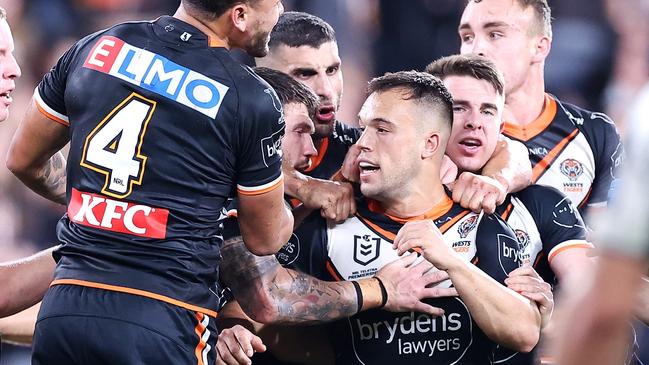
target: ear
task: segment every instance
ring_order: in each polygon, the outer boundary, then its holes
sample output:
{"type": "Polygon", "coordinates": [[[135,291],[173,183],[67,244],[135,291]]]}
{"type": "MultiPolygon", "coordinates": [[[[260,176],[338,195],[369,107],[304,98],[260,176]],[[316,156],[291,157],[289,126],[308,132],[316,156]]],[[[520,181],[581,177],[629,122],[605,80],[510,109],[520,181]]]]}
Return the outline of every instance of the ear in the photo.
{"type": "Polygon", "coordinates": [[[533,62],[541,62],[545,60],[548,56],[551,49],[552,38],[544,35],[537,38],[534,47],[534,51],[533,62]]]}
{"type": "Polygon", "coordinates": [[[232,23],[236,29],[243,33],[246,31],[248,23],[249,15],[250,10],[247,4],[243,3],[240,3],[230,8],[229,12],[232,23]]]}
{"type": "Polygon", "coordinates": [[[421,155],[422,159],[427,159],[433,157],[440,148],[441,137],[439,132],[433,132],[428,135],[425,140],[424,148],[421,155]]]}

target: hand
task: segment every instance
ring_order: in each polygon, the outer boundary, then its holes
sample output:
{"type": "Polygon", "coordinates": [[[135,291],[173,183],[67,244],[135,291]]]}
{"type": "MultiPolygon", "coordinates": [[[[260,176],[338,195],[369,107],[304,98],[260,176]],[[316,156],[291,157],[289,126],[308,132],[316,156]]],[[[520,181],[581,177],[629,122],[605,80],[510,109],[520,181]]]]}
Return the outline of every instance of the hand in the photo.
{"type": "Polygon", "coordinates": [[[446,271],[453,264],[453,260],[457,257],[455,253],[444,241],[441,233],[432,220],[408,221],[399,231],[394,241],[393,248],[397,249],[399,256],[407,251],[417,247],[421,248],[423,256],[438,269],[446,271]]]}
{"type": "Polygon", "coordinates": [[[443,156],[442,164],[440,170],[440,176],[442,184],[449,184],[455,181],[457,177],[458,173],[458,169],[456,164],[446,155],[443,156]]]}
{"type": "Polygon", "coordinates": [[[505,279],[505,283],[509,289],[516,291],[525,297],[533,301],[538,305],[542,321],[541,328],[544,328],[550,321],[553,312],[554,306],[553,294],[551,285],[544,281],[536,271],[530,265],[525,265],[509,273],[509,277],[505,279]]]}
{"type": "Polygon", "coordinates": [[[330,219],[338,222],[342,222],[356,213],[356,204],[354,198],[353,186],[349,183],[332,181],[310,178],[307,183],[298,191],[298,197],[307,208],[321,210],[321,214],[323,218],[330,219]]]}
{"type": "Polygon", "coordinates": [[[496,207],[504,202],[507,192],[507,188],[500,182],[496,179],[467,172],[463,172],[459,177],[456,182],[452,184],[452,197],[455,202],[466,208],[478,213],[482,210],[487,214],[491,214],[495,212],[496,207]]]}
{"type": "Polygon", "coordinates": [[[360,171],[357,160],[361,150],[356,144],[350,147],[346,155],[341,168],[340,173],[344,178],[347,182],[358,183],[360,182],[360,171]]]}
{"type": "Polygon", "coordinates": [[[414,254],[410,254],[391,263],[384,266],[375,276],[380,278],[386,288],[388,299],[384,309],[393,312],[406,312],[413,311],[425,313],[434,316],[439,316],[444,314],[444,310],[422,302],[423,298],[436,298],[453,296],[457,296],[458,294],[455,288],[450,288],[434,287],[439,283],[449,278],[447,272],[436,270],[432,272],[433,267],[429,262],[422,260],[418,263],[414,263],[420,255],[414,254]]]}
{"type": "Polygon", "coordinates": [[[225,329],[219,334],[216,345],[218,354],[217,361],[217,365],[248,365],[252,364],[251,358],[255,352],[266,352],[266,347],[260,338],[241,325],[235,325],[234,327],[225,329]]]}

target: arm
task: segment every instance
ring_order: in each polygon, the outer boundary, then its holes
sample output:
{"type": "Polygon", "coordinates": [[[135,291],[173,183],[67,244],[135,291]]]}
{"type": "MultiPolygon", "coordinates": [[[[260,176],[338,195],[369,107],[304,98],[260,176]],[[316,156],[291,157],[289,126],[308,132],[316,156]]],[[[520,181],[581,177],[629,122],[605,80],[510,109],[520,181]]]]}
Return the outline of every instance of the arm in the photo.
{"type": "Polygon", "coordinates": [[[0,264],[0,282],[2,282],[2,290],[0,290],[0,317],[8,316],[28,308],[39,302],[42,298],[47,290],[52,280],[54,271],[56,264],[52,256],[52,252],[59,247],[57,246],[38,253],[25,259],[8,263],[0,264]]]}
{"type": "Polygon", "coordinates": [[[14,136],[9,149],[6,163],[8,169],[26,185],[35,192],[49,200],[62,204],[66,204],[66,163],[65,159],[59,150],[65,146],[69,140],[68,127],[50,120],[38,111],[33,99],[24,118],[14,136]]]}
{"type": "MultiPolygon", "coordinates": [[[[229,285],[246,314],[256,321],[266,323],[319,323],[352,316],[359,311],[357,296],[354,286],[351,282],[332,282],[320,280],[303,273],[282,267],[274,256],[255,256],[247,250],[240,236],[225,241],[222,250],[223,260],[221,264],[222,279],[229,285]]],[[[396,261],[384,267],[376,274],[384,284],[387,292],[387,302],[385,309],[398,312],[414,310],[436,316],[442,314],[441,310],[421,302],[422,298],[451,296],[456,295],[455,290],[432,288],[428,287],[447,279],[446,274],[424,275],[430,267],[424,264],[412,265],[415,256],[396,261]]],[[[381,307],[383,297],[379,281],[372,278],[358,280],[363,299],[359,310],[365,310],[381,307]]]]}
{"type": "Polygon", "coordinates": [[[251,252],[260,255],[267,255],[277,252],[290,238],[293,228],[293,217],[289,209],[285,204],[283,199],[284,193],[283,187],[281,185],[270,191],[259,195],[245,195],[239,194],[238,219],[241,233],[245,240],[246,245],[251,252]]]}
{"type": "Polygon", "coordinates": [[[422,247],[424,257],[439,269],[447,272],[460,297],[468,307],[469,311],[478,325],[490,339],[517,351],[528,352],[537,344],[539,337],[541,320],[539,312],[535,305],[525,298],[511,290],[506,288],[477,267],[460,256],[444,242],[440,232],[431,220],[407,222],[397,234],[395,245],[400,255],[415,247],[422,247]]]}
{"type": "Polygon", "coordinates": [[[560,321],[564,325],[559,327],[556,340],[553,344],[558,363],[563,365],[580,364],[598,365],[624,363],[631,332],[628,321],[631,317],[635,298],[640,282],[641,275],[646,272],[646,263],[629,257],[610,255],[602,255],[593,270],[583,274],[583,278],[593,277],[589,280],[571,281],[569,287],[564,287],[563,292],[566,302],[563,315],[570,321],[560,321]]]}
{"type": "Polygon", "coordinates": [[[23,345],[31,345],[37,318],[40,307],[40,303],[39,303],[23,311],[8,317],[0,319],[0,334],[2,334],[2,341],[23,345]]]}
{"type": "Polygon", "coordinates": [[[506,192],[509,193],[520,191],[531,184],[532,172],[531,164],[527,147],[523,144],[505,137],[502,137],[498,142],[493,155],[483,168],[482,175],[491,177],[499,181],[504,187],[506,192]]]}

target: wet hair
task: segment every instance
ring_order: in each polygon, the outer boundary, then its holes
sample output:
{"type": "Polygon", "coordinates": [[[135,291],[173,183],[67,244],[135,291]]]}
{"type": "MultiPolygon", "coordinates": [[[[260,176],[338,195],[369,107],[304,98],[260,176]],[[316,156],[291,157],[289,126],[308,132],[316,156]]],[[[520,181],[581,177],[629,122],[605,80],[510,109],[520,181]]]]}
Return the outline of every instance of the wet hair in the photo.
{"type": "Polygon", "coordinates": [[[229,9],[238,4],[250,4],[254,6],[259,0],[181,0],[181,2],[193,10],[201,14],[203,18],[213,20],[221,16],[229,9]]]}
{"type": "Polygon", "coordinates": [[[2,7],[0,7],[0,20],[5,20],[7,19],[7,15],[6,10],[2,7]]]}
{"type": "Polygon", "coordinates": [[[309,47],[318,48],[324,43],[336,41],[335,32],[329,24],[319,17],[303,12],[286,12],[279,16],[278,22],[273,29],[270,35],[269,47],[272,48],[282,45],[286,45],[290,47],[311,46],[309,47]]]}
{"type": "MultiPolygon", "coordinates": [[[[551,9],[549,5],[547,0],[515,0],[523,9],[527,9],[529,7],[533,7],[534,11],[536,23],[537,23],[535,27],[530,29],[536,34],[542,34],[547,36],[552,37],[552,22],[551,9]]],[[[473,2],[478,3],[484,0],[470,0],[466,3],[473,2]]]]}
{"type": "Polygon", "coordinates": [[[305,105],[311,118],[314,119],[317,108],[319,104],[318,98],[312,90],[307,86],[297,81],[288,75],[280,71],[264,67],[255,67],[254,70],[257,75],[263,79],[275,90],[282,105],[297,103],[305,105]]]}
{"type": "Polygon", "coordinates": [[[501,72],[500,73],[493,62],[484,57],[476,55],[452,55],[435,60],[426,67],[425,72],[429,73],[443,80],[447,77],[452,76],[466,76],[489,82],[499,95],[504,95],[504,78],[501,72]]]}
{"type": "Polygon", "coordinates": [[[428,107],[434,108],[438,110],[441,117],[445,119],[446,125],[450,129],[452,125],[453,117],[453,100],[451,95],[439,78],[428,73],[415,71],[400,71],[393,73],[387,73],[383,76],[375,78],[369,82],[368,89],[368,94],[370,94],[392,90],[402,90],[405,94],[404,100],[415,100],[428,107]]]}

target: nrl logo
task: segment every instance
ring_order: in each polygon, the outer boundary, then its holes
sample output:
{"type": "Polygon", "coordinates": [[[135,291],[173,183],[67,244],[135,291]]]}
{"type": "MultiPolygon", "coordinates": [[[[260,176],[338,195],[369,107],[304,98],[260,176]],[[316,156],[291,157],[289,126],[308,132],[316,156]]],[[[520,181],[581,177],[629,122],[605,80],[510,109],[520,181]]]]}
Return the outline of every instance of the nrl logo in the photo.
{"type": "Polygon", "coordinates": [[[576,181],[583,173],[583,165],[578,161],[574,159],[565,159],[560,165],[560,171],[572,181],[576,181]]]}
{"type": "Polygon", "coordinates": [[[461,223],[458,227],[457,231],[460,236],[462,239],[466,238],[471,231],[477,226],[478,217],[477,215],[473,215],[461,223]]]}
{"type": "Polygon", "coordinates": [[[376,260],[379,256],[380,252],[380,238],[376,237],[371,237],[368,235],[359,236],[354,234],[354,261],[364,266],[365,266],[376,260]]]}

